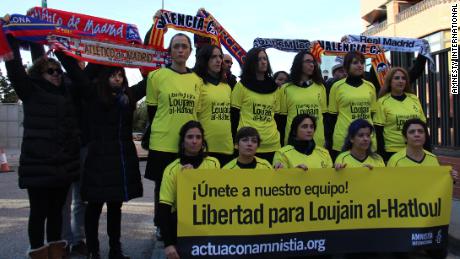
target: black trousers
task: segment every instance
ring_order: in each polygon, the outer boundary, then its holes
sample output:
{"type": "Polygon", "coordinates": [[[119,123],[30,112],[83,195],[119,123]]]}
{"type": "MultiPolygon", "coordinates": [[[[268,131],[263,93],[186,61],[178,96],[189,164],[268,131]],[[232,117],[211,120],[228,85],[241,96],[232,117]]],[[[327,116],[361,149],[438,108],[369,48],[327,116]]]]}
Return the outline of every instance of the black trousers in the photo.
{"type": "Polygon", "coordinates": [[[47,241],[49,242],[61,240],[62,220],[62,209],[66,199],[69,186],[65,187],[59,188],[28,188],[27,190],[29,198],[30,207],[30,211],[28,225],[28,232],[31,249],[36,249],[44,245],[45,227],[45,221],[46,223],[46,233],[47,241]]]}
{"type": "MultiPolygon", "coordinates": [[[[160,152],[162,151],[149,150],[149,152],[145,174],[147,179],[154,180],[155,184],[154,191],[154,213],[156,214],[158,210],[159,198],[160,189],[163,175],[165,168],[176,159],[178,158],[178,153],[160,152]]],[[[155,227],[159,225],[158,217],[154,216],[153,220],[155,227]]]]}
{"type": "MultiPolygon", "coordinates": [[[[98,238],[99,222],[100,217],[104,203],[94,202],[88,202],[85,215],[85,230],[88,252],[93,253],[99,252],[99,242],[98,238]]],[[[107,233],[109,237],[109,244],[110,250],[121,250],[120,236],[121,238],[121,212],[122,202],[106,202],[107,206],[107,233]]]]}

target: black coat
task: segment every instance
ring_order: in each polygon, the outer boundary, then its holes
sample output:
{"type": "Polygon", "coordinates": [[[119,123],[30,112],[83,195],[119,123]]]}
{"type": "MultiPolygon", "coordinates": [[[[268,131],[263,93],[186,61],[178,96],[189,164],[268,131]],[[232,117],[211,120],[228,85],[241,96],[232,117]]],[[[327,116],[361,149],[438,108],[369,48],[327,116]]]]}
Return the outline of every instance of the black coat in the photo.
{"type": "Polygon", "coordinates": [[[17,43],[9,39],[15,54],[15,59],[6,62],[8,76],[18,96],[23,101],[24,115],[23,124],[24,128],[19,167],[19,188],[65,187],[70,185],[72,181],[78,179],[80,166],[79,155],[80,149],[79,134],[75,104],[75,92],[72,92],[72,87],[65,83],[55,86],[41,78],[32,78],[25,73],[17,43]]]}
{"type": "MultiPolygon", "coordinates": [[[[88,147],[88,152],[84,167],[81,183],[81,193],[84,200],[95,202],[120,201],[124,201],[143,196],[143,191],[136,148],[132,139],[132,125],[134,106],[129,105],[125,106],[120,106],[115,102],[108,105],[104,102],[98,93],[96,84],[92,83],[85,75],[74,60],[59,53],[61,61],[72,80],[79,83],[83,88],[83,97],[87,106],[88,116],[87,121],[89,126],[88,147]]],[[[127,89],[136,101],[145,96],[146,80],[143,80],[138,84],[127,89]]]]}

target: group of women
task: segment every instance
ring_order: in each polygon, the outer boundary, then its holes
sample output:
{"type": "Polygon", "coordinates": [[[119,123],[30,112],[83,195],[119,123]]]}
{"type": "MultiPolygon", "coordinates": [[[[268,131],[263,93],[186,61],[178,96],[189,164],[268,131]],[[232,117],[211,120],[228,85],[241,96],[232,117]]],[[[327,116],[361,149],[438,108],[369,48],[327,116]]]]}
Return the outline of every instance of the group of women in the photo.
{"type": "Polygon", "coordinates": [[[417,97],[410,92],[410,81],[404,69],[395,67],[389,74],[377,102],[375,86],[362,79],[364,72],[364,56],[356,51],[345,55],[344,66],[348,73],[346,78],[335,83],[327,97],[318,63],[310,52],[302,51],[295,56],[287,83],[279,87],[273,78],[269,60],[264,48],[253,48],[247,54],[240,80],[232,90],[226,82],[225,73],[222,69],[223,52],[219,47],[210,45],[201,47],[197,53],[195,68],[187,68],[186,63],[192,51],[191,39],[184,34],[179,33],[172,37],[168,50],[172,60],[172,65],[152,72],[137,85],[129,87],[123,67],[93,66],[91,74],[78,67],[77,61],[61,53],[55,52],[71,80],[64,80],[60,63],[53,58],[43,57],[35,61],[28,74],[23,69],[17,40],[8,35],[8,40],[14,51],[14,59],[6,62],[9,79],[24,104],[24,132],[19,171],[20,188],[27,188],[30,203],[29,234],[31,248],[28,255],[32,258],[63,258],[65,243],[61,238],[61,212],[69,185],[80,175],[78,117],[84,117],[87,130],[88,151],[81,175],[81,191],[83,199],[88,202],[85,226],[89,254],[87,258],[99,258],[98,224],[103,204],[107,203],[108,233],[111,259],[130,258],[123,254],[120,241],[121,209],[123,202],[141,196],[143,192],[136,150],[132,140],[132,117],[138,100],[145,96],[151,125],[149,140],[149,152],[145,177],[155,181],[155,224],[160,227],[167,258],[180,258],[175,246],[176,232],[176,176],[180,170],[202,168],[301,168],[305,170],[312,168],[376,167],[385,166],[383,158],[389,159],[388,166],[406,166],[439,165],[435,156],[423,148],[427,138],[426,120],[417,97]],[[78,111],[78,103],[85,102],[85,109],[78,111]],[[382,156],[375,153],[377,141],[382,156]],[[44,242],[45,220],[47,242],[44,242]]]}

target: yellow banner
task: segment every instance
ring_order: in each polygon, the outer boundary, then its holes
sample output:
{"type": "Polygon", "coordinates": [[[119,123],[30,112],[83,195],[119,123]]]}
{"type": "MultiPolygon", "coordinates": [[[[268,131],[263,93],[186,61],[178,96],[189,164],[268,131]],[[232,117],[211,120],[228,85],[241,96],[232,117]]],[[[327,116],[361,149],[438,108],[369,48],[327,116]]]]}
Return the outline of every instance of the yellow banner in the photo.
{"type": "Polygon", "coordinates": [[[322,231],[398,228],[423,228],[448,225],[450,218],[452,191],[452,180],[449,173],[449,167],[414,167],[410,168],[356,168],[337,171],[333,169],[311,169],[304,173],[301,169],[279,170],[185,170],[178,175],[178,237],[209,236],[249,236],[322,231]]]}

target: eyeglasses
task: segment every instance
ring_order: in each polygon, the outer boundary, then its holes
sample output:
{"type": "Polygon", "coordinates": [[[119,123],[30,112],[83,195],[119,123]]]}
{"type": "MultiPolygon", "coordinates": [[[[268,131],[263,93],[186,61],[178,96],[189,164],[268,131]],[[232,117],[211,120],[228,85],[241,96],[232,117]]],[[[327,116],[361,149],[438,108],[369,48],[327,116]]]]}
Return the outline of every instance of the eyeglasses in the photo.
{"type": "Polygon", "coordinates": [[[59,68],[55,69],[51,68],[48,68],[46,71],[47,74],[52,75],[56,72],[59,76],[60,75],[64,72],[59,68]]]}
{"type": "Polygon", "coordinates": [[[232,64],[234,63],[230,60],[225,60],[223,61],[227,64],[232,64]]]}

